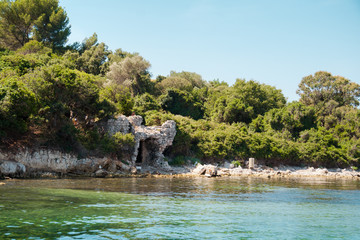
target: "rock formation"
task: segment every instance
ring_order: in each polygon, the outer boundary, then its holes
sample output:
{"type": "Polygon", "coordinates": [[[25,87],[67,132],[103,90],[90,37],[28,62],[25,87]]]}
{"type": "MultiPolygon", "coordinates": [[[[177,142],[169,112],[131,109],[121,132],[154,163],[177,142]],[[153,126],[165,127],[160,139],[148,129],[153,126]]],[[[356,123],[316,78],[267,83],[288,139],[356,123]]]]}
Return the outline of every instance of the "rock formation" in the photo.
{"type": "Polygon", "coordinates": [[[164,161],[164,157],[163,153],[166,148],[171,145],[176,134],[176,125],[174,121],[170,120],[166,121],[162,126],[147,126],[141,125],[143,120],[141,116],[131,116],[129,117],[121,116],[117,118],[108,120],[105,124],[101,125],[107,133],[111,136],[118,132],[125,134],[132,133],[134,137],[135,144],[133,153],[129,160],[131,166],[151,167],[167,169],[169,168],[168,164],[164,161]]]}
{"type": "Polygon", "coordinates": [[[4,151],[0,151],[0,176],[22,177],[27,176],[31,173],[44,172],[67,174],[71,173],[76,174],[103,176],[108,172],[115,172],[118,170],[132,172],[136,172],[136,166],[140,166],[144,169],[151,167],[164,170],[168,170],[170,167],[164,160],[163,152],[170,144],[171,146],[176,133],[176,125],[174,121],[167,121],[161,126],[153,126],[149,127],[141,125],[142,121],[142,116],[133,116],[129,117],[121,116],[115,119],[111,119],[104,123],[98,125],[111,136],[118,132],[125,134],[133,134],[135,142],[131,156],[127,159],[116,160],[107,157],[101,158],[94,157],[84,158],[79,158],[75,155],[49,149],[22,149],[14,153],[4,151]],[[127,162],[127,164],[122,163],[127,162]]]}

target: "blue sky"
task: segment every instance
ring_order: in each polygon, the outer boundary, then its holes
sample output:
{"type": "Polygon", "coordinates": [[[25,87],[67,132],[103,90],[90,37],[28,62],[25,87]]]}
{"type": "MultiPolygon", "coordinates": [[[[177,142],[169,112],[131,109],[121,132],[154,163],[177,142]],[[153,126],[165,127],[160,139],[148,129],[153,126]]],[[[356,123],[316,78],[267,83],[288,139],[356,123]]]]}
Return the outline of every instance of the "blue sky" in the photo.
{"type": "Polygon", "coordinates": [[[112,51],[118,48],[132,52],[138,52],[153,65],[150,70],[154,78],[158,75],[168,75],[171,70],[196,72],[206,80],[218,79],[233,84],[237,78],[251,79],[280,88],[289,101],[298,100],[296,90],[302,78],[321,70],[330,72],[334,75],[340,75],[360,84],[360,0],[190,0],[60,0],[60,4],[67,12],[72,28],[72,33],[68,42],[80,41],[96,32],[100,41],[105,42],[112,51]]]}

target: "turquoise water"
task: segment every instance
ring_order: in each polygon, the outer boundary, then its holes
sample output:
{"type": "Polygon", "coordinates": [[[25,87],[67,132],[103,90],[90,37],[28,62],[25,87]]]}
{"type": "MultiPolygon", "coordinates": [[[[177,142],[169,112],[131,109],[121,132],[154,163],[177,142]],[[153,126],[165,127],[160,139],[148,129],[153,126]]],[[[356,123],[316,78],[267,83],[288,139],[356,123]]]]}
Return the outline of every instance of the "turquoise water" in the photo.
{"type": "Polygon", "coordinates": [[[20,180],[5,180],[6,185],[0,186],[0,239],[206,239],[360,239],[360,181],[292,180],[279,181],[259,179],[227,178],[207,179],[203,178],[187,179],[139,178],[126,178],[122,179],[20,180]]]}

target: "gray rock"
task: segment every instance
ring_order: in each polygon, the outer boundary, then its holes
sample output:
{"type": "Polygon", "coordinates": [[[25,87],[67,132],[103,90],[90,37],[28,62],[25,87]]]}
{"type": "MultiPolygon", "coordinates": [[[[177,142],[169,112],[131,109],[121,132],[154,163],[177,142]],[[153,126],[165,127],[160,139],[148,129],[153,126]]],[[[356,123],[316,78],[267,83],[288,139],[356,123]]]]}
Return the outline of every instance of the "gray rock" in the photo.
{"type": "Polygon", "coordinates": [[[196,168],[192,170],[192,173],[199,175],[205,174],[206,170],[206,169],[203,165],[199,163],[200,164],[197,164],[196,168]]]}
{"type": "Polygon", "coordinates": [[[105,125],[105,128],[106,130],[109,134],[111,136],[118,132],[120,132],[124,134],[130,133],[132,125],[131,124],[127,117],[123,115],[122,115],[115,119],[109,119],[105,125]]]}
{"type": "Polygon", "coordinates": [[[161,127],[155,126],[148,127],[142,126],[135,126],[135,150],[131,158],[133,166],[137,162],[144,166],[151,166],[161,168],[168,168],[168,166],[165,162],[163,153],[166,148],[171,145],[176,134],[176,125],[174,121],[168,119],[161,127]]]}
{"type": "Polygon", "coordinates": [[[95,172],[95,177],[102,178],[106,177],[108,174],[108,172],[103,169],[100,169],[95,172]]]}
{"type": "Polygon", "coordinates": [[[212,177],[218,176],[217,175],[217,167],[212,165],[205,165],[206,169],[205,176],[212,177]]]}
{"type": "Polygon", "coordinates": [[[26,172],[26,168],[22,163],[11,161],[2,161],[4,162],[0,163],[0,173],[4,175],[4,176],[21,177],[26,172]]]}
{"type": "Polygon", "coordinates": [[[194,169],[193,169],[192,173],[198,175],[204,175],[208,177],[213,177],[217,176],[217,174],[218,168],[216,166],[212,165],[205,165],[197,164],[196,168],[194,169]]]}
{"type": "MultiPolygon", "coordinates": [[[[138,170],[137,171],[137,167],[132,167],[131,166],[130,171],[132,174],[137,174],[138,170]]],[[[140,169],[141,171],[141,168],[140,169]]]]}
{"type": "Polygon", "coordinates": [[[131,116],[127,118],[129,122],[130,122],[133,127],[141,126],[142,122],[143,122],[143,118],[141,116],[135,115],[136,116],[131,116]]]}

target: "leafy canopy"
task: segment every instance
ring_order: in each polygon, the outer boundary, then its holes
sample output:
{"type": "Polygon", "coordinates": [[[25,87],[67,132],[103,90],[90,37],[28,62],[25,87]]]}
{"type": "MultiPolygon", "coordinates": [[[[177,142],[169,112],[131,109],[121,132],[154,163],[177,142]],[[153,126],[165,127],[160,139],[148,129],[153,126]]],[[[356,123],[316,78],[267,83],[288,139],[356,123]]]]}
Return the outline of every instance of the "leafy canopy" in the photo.
{"type": "Polygon", "coordinates": [[[54,49],[58,49],[64,46],[70,33],[69,20],[66,13],[63,8],[59,6],[58,0],[17,0],[13,1],[9,0],[0,0],[0,46],[14,50],[23,46],[32,39],[42,42],[46,45],[54,49]]]}
{"type": "Polygon", "coordinates": [[[324,71],[320,71],[312,75],[307,76],[303,78],[299,85],[297,92],[300,96],[300,101],[307,105],[317,106],[323,107],[327,103],[331,101],[335,101],[339,106],[359,106],[360,89],[360,85],[353,82],[341,76],[333,76],[329,73],[324,71]]]}

